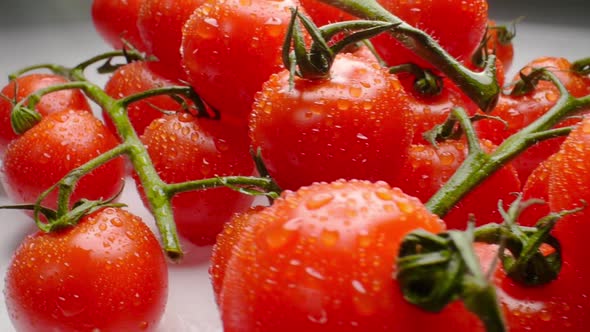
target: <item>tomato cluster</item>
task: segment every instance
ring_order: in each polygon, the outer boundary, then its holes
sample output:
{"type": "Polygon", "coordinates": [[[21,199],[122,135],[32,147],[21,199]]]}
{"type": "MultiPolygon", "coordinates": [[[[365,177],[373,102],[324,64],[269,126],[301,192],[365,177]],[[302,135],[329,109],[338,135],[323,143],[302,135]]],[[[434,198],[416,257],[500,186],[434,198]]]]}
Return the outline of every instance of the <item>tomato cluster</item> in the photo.
{"type": "Polygon", "coordinates": [[[140,198],[159,223],[157,208],[170,203],[174,223],[163,237],[175,239],[175,233],[198,246],[213,245],[210,276],[225,331],[340,331],[443,330],[484,331],[487,327],[472,312],[472,304],[453,301],[433,315],[405,301],[397,255],[407,235],[417,230],[438,234],[467,228],[471,220],[477,225],[508,223],[506,210],[520,191],[525,199],[542,199],[546,202],[523,210],[518,222],[532,229],[544,215],[573,209],[551,231],[564,266],[555,281],[539,287],[527,287],[511,279],[511,268],[495,265],[501,245],[474,245],[480,265],[487,270],[507,328],[511,331],[544,330],[582,331],[590,322],[583,311],[590,303],[590,290],[584,282],[589,274],[583,235],[588,228],[586,210],[576,210],[590,199],[590,165],[586,161],[589,148],[590,121],[577,117],[554,123],[556,130],[546,136],[569,135],[540,141],[511,161],[504,160],[440,216],[433,213],[429,201],[474,156],[487,160],[517,133],[561,105],[564,93],[571,99],[590,95],[590,78],[561,57],[544,57],[533,60],[509,82],[492,110],[485,109],[463,91],[457,77],[445,77],[441,62],[433,63],[427,50],[403,33],[427,32],[443,58],[471,72],[494,68],[487,78],[503,86],[515,52],[507,32],[489,18],[486,0],[376,1],[404,23],[388,26],[392,33],[375,34],[375,25],[361,32],[370,35],[369,43],[338,44],[352,40],[359,25],[329,25],[356,17],[321,1],[293,0],[140,0],[134,1],[94,0],[91,13],[97,31],[114,49],[123,49],[128,61],[114,68],[100,93],[76,71],[24,74],[11,80],[0,97],[0,152],[3,160],[2,182],[12,202],[33,204],[35,220],[42,231],[26,238],[16,252],[7,273],[5,296],[10,318],[18,331],[56,330],[155,331],[164,312],[168,286],[166,261],[156,238],[142,220],[113,202],[126,176],[134,178],[140,198]],[[272,184],[271,205],[251,207],[258,190],[240,181],[258,177],[272,184]],[[103,122],[92,113],[87,95],[101,107],[103,122]],[[35,93],[77,82],[77,86],[32,97],[35,93]],[[139,52],[145,55],[141,60],[128,55],[139,52]]]}

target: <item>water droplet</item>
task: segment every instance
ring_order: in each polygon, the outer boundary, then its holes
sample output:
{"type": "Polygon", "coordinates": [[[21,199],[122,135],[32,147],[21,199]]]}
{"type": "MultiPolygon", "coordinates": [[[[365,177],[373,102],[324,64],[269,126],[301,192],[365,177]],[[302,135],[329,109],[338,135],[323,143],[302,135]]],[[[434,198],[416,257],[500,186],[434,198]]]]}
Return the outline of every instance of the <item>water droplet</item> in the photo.
{"type": "Polygon", "coordinates": [[[318,271],[311,267],[306,267],[305,270],[306,273],[312,277],[316,279],[323,280],[325,280],[325,277],[318,271]]]}
{"type": "Polygon", "coordinates": [[[315,195],[306,202],[306,207],[311,210],[315,210],[320,208],[328,204],[334,199],[334,195],[330,193],[321,193],[315,195]]]}
{"type": "Polygon", "coordinates": [[[324,230],[320,235],[320,239],[323,244],[328,247],[332,247],[336,245],[338,242],[340,238],[340,234],[338,231],[330,230],[324,230]]]}

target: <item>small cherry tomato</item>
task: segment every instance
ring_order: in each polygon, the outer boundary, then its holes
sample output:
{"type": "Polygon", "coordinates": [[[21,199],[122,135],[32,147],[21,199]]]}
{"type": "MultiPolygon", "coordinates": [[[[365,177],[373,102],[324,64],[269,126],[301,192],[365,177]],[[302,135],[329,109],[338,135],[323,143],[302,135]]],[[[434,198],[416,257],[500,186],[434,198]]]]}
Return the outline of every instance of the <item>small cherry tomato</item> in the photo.
{"type": "Polygon", "coordinates": [[[328,78],[313,80],[296,77],[291,90],[289,80],[289,72],[285,70],[272,76],[264,85],[262,91],[257,94],[250,121],[250,135],[254,149],[259,149],[270,174],[282,188],[294,190],[317,181],[333,181],[340,178],[351,179],[382,180],[394,184],[412,138],[412,119],[409,107],[409,99],[396,76],[389,73],[376,62],[349,54],[339,54],[335,59],[328,78]]]}
{"type": "MultiPolygon", "coordinates": [[[[15,203],[34,203],[40,194],[56,183],[70,171],[103,153],[117,146],[118,142],[114,135],[90,112],[66,110],[46,115],[40,122],[9,145],[4,158],[2,177],[3,183],[8,195],[15,203]]],[[[92,199],[106,199],[115,195],[120,190],[124,175],[124,160],[119,157],[99,167],[83,177],[76,186],[71,198],[71,204],[83,198],[92,199]]],[[[44,200],[43,205],[52,208],[57,206],[57,190],[55,190],[44,200]]]]}
{"type": "Polygon", "coordinates": [[[158,241],[146,224],[138,217],[118,208],[104,208],[83,217],[76,226],[50,233],[39,232],[26,238],[15,252],[8,267],[4,292],[9,316],[16,329],[23,332],[44,331],[155,331],[163,314],[167,300],[168,286],[167,265],[158,241]]]}
{"type": "Polygon", "coordinates": [[[115,49],[120,49],[124,47],[123,40],[129,42],[132,46],[141,51],[146,49],[142,38],[141,37],[136,23],[139,16],[139,11],[141,4],[145,0],[94,0],[92,3],[91,13],[94,26],[97,31],[102,38],[115,49]]]}
{"type": "MultiPolygon", "coordinates": [[[[52,74],[42,74],[36,73],[21,76],[9,82],[0,93],[6,98],[0,98],[0,151],[4,152],[8,144],[18,136],[12,128],[10,118],[11,111],[14,105],[10,101],[18,102],[40,89],[54,85],[63,84],[68,82],[65,78],[52,74]]],[[[43,96],[35,108],[42,116],[65,109],[85,110],[90,111],[91,109],[85,96],[80,90],[73,90],[69,89],[54,92],[43,96]]]]}

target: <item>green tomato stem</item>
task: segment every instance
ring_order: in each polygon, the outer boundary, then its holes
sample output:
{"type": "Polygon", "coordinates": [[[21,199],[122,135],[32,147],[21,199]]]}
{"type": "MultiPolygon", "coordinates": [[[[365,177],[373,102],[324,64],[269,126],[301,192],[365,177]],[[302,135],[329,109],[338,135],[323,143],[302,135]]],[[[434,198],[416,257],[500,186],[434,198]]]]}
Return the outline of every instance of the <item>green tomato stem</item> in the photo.
{"type": "Polygon", "coordinates": [[[547,138],[552,135],[545,136],[541,133],[551,133],[552,128],[564,118],[590,106],[590,95],[580,98],[573,98],[556,76],[546,70],[545,77],[557,86],[561,95],[557,102],[548,112],[526,127],[509,137],[493,152],[489,154],[477,150],[471,151],[464,162],[455,173],[447,182],[426,204],[427,208],[432,212],[442,217],[461,199],[469,192],[489,176],[523,151],[543,138],[547,138]]]}
{"type": "Polygon", "coordinates": [[[491,111],[497,102],[500,90],[496,77],[495,55],[489,56],[482,72],[474,72],[466,68],[443,49],[433,38],[423,31],[413,27],[385,9],[377,1],[371,0],[318,0],[324,3],[334,6],[353,15],[364,19],[384,21],[396,24],[390,31],[394,38],[438,69],[458,85],[464,92],[471,99],[485,112],[491,111]]]}
{"type": "Polygon", "coordinates": [[[263,177],[233,176],[229,176],[225,177],[221,177],[190,181],[180,183],[166,184],[164,190],[170,197],[178,193],[188,191],[208,189],[221,187],[234,186],[247,186],[259,188],[266,192],[274,192],[276,186],[274,182],[271,178],[263,177]]]}

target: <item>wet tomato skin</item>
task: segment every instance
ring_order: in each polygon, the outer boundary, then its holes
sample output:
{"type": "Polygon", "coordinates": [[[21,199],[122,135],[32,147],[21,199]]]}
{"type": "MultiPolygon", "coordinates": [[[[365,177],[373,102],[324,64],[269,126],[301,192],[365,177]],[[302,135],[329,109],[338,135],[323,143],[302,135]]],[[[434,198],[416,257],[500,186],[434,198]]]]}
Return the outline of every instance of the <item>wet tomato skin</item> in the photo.
{"type": "Polygon", "coordinates": [[[168,285],[167,265],[158,241],[146,224],[138,217],[118,208],[103,208],[84,217],[77,226],[50,233],[39,232],[27,237],[15,252],[7,271],[4,293],[9,316],[16,329],[23,332],[43,331],[155,331],[162,316],[167,301],[168,285]]]}
{"type": "Polygon", "coordinates": [[[250,120],[250,136],[254,149],[260,149],[264,161],[271,175],[282,188],[293,190],[316,181],[332,181],[340,178],[351,179],[383,180],[392,184],[396,181],[397,171],[406,155],[411,140],[413,119],[410,113],[408,97],[396,76],[389,73],[376,62],[349,54],[341,54],[336,57],[328,78],[316,80],[296,78],[293,90],[289,86],[289,72],[283,71],[274,75],[264,85],[262,91],[257,94],[250,120]]]}

